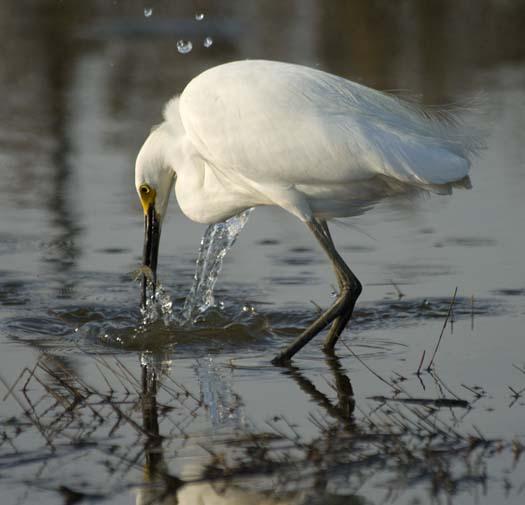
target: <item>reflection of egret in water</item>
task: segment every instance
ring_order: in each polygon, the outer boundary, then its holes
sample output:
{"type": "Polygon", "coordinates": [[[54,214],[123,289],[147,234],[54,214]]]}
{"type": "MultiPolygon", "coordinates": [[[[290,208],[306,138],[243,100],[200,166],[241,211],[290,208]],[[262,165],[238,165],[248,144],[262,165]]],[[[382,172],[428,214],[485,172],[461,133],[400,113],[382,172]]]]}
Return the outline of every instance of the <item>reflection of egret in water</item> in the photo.
{"type": "Polygon", "coordinates": [[[142,393],[141,400],[143,416],[143,426],[148,436],[145,446],[146,466],[147,469],[154,469],[155,473],[159,471],[159,467],[163,465],[162,448],[162,441],[160,437],[157,404],[157,372],[151,365],[142,364],[142,393]]]}
{"type": "Polygon", "coordinates": [[[327,395],[317,389],[315,385],[306,377],[302,374],[299,368],[291,365],[287,367],[289,375],[307,395],[333,418],[343,423],[346,428],[353,429],[353,414],[355,407],[355,402],[353,388],[350,380],[345,374],[339,359],[333,354],[327,356],[326,360],[328,365],[333,373],[334,381],[333,387],[336,392],[338,401],[335,405],[331,402],[327,395]]]}
{"type": "MultiPolygon", "coordinates": [[[[138,489],[136,497],[136,505],[315,505],[364,505],[369,502],[362,497],[352,495],[340,496],[327,493],[326,489],[329,475],[321,475],[324,471],[319,469],[320,475],[316,475],[315,485],[312,489],[284,492],[277,495],[274,490],[266,491],[248,489],[239,478],[235,479],[235,467],[231,471],[228,479],[223,476],[207,481],[204,475],[207,468],[203,464],[201,477],[191,481],[185,481],[170,474],[162,445],[163,438],[159,430],[158,410],[156,396],[161,373],[159,367],[151,362],[147,363],[143,361],[142,399],[143,427],[148,435],[145,445],[145,485],[138,489]]],[[[297,368],[290,368],[290,375],[308,395],[315,399],[320,407],[324,408],[331,416],[349,423],[352,416],[353,407],[352,388],[338,361],[334,359],[329,361],[333,374],[339,402],[335,406],[303,376],[297,368]]],[[[224,399],[235,396],[225,384],[213,386],[207,385],[202,388],[205,402],[219,401],[224,403],[221,407],[226,407],[224,399]],[[210,393],[214,388],[219,394],[210,393]]],[[[212,363],[200,363],[209,372],[199,373],[200,377],[217,380],[220,376],[212,363]]],[[[215,412],[209,408],[214,426],[219,426],[222,418],[228,423],[229,417],[221,418],[218,407],[215,412]]],[[[247,468],[243,467],[239,475],[245,474],[247,468]]],[[[255,469],[258,461],[254,461],[255,469]]],[[[191,473],[195,473],[191,467],[191,473]]],[[[257,473],[253,472],[252,477],[257,473]]]]}
{"type": "Polygon", "coordinates": [[[221,367],[217,365],[211,356],[197,360],[195,371],[198,377],[201,390],[202,399],[209,412],[210,419],[214,428],[229,427],[247,427],[247,423],[242,410],[242,400],[233,390],[224,376],[221,372],[221,367]]]}

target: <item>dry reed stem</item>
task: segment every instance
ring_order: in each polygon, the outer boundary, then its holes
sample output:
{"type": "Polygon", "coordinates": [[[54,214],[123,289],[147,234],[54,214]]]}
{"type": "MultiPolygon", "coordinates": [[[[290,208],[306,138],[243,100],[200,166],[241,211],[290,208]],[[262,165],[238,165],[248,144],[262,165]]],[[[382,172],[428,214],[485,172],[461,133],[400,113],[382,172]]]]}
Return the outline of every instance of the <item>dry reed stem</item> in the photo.
{"type": "Polygon", "coordinates": [[[458,290],[458,287],[456,287],[451,301],[448,310],[442,329],[435,347],[430,361],[427,370],[429,373],[432,368],[433,363],[439,347],[445,330],[447,324],[452,313],[453,308],[456,298],[458,290]]]}
{"type": "Polygon", "coordinates": [[[396,394],[400,392],[406,392],[402,389],[382,377],[365,363],[346,343],[347,342],[342,341],[342,343],[347,350],[368,370],[381,381],[393,389],[396,394]]]}
{"type": "Polygon", "coordinates": [[[418,368],[417,367],[416,375],[419,376],[420,376],[420,372],[423,364],[426,352],[424,349],[422,353],[418,368]]]}

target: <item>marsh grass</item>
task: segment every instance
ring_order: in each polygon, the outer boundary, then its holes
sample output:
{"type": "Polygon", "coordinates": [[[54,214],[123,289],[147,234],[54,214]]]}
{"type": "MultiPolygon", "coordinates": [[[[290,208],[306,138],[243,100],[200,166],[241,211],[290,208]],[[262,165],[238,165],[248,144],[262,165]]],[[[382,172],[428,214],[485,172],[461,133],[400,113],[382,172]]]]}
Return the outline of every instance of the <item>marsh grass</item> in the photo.
{"type": "MultiPolygon", "coordinates": [[[[262,427],[244,425],[210,434],[198,426],[198,419],[209,415],[202,397],[171,377],[169,366],[144,359],[139,370],[132,370],[116,356],[91,355],[99,375],[88,381],[73,374],[44,352],[33,368],[25,368],[11,384],[3,379],[4,401],[16,401],[19,415],[0,419],[0,479],[10,483],[58,493],[67,505],[84,501],[109,501],[123,493],[134,492],[145,503],[172,503],[187,486],[211,486],[222,493],[262,493],[271,503],[336,503],[334,495],[343,495],[357,503],[368,503],[360,494],[361,487],[373,485],[383,490],[386,501],[395,501],[416,486],[438,502],[466,492],[483,494],[489,485],[524,486],[522,482],[511,482],[510,476],[519,463],[523,450],[522,441],[486,438],[476,427],[468,425],[468,413],[483,394],[480,390],[461,385],[472,397],[471,401],[461,399],[440,379],[435,370],[427,373],[443,393],[439,398],[414,398],[400,384],[408,379],[402,373],[386,380],[371,368],[347,345],[353,357],[379,379],[387,389],[384,394],[357,402],[351,382],[335,355],[326,359],[328,392],[324,392],[298,367],[289,367],[284,371],[316,406],[307,417],[315,435],[306,435],[284,414],[276,414],[262,421],[262,427]],[[189,446],[199,453],[192,476],[178,463],[179,454],[186,454],[189,446]],[[508,467],[490,464],[496,460],[509,461],[508,467]]],[[[243,405],[240,397],[229,406],[232,413],[243,405]]],[[[525,389],[509,388],[514,396],[520,396],[525,389]]]]}

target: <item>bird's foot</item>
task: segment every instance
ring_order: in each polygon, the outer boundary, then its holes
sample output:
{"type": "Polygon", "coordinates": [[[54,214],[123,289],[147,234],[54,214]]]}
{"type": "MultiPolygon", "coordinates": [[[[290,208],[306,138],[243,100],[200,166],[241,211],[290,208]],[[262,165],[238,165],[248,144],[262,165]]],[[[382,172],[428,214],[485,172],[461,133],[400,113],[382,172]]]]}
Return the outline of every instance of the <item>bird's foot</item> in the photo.
{"type": "MultiPolygon", "coordinates": [[[[340,294],[334,304],[324,312],[314,321],[288,346],[284,349],[272,360],[272,364],[281,366],[289,363],[292,357],[329,324],[333,322],[342,321],[337,323],[336,330],[338,331],[337,338],[332,337],[333,344],[332,349],[339,335],[344,328],[351,316],[357,297],[354,297],[352,290],[345,288],[340,294]]],[[[325,344],[325,349],[330,349],[330,346],[325,344]]],[[[327,339],[333,334],[331,331],[327,339]]]]}

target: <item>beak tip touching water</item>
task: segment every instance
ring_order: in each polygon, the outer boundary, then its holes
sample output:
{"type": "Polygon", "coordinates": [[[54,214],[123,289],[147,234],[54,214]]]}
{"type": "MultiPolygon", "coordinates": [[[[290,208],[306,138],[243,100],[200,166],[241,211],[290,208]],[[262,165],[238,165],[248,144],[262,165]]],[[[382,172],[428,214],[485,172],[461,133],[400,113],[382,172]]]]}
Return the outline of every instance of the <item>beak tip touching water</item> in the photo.
{"type": "MultiPolygon", "coordinates": [[[[156,287],[156,277],[160,236],[160,218],[155,209],[154,204],[151,204],[145,216],[145,230],[143,256],[143,266],[148,267],[151,271],[151,278],[150,280],[152,285],[153,297],[155,297],[156,287]]],[[[147,302],[147,298],[148,276],[144,274],[142,280],[142,292],[141,307],[145,309],[147,302]]]]}

